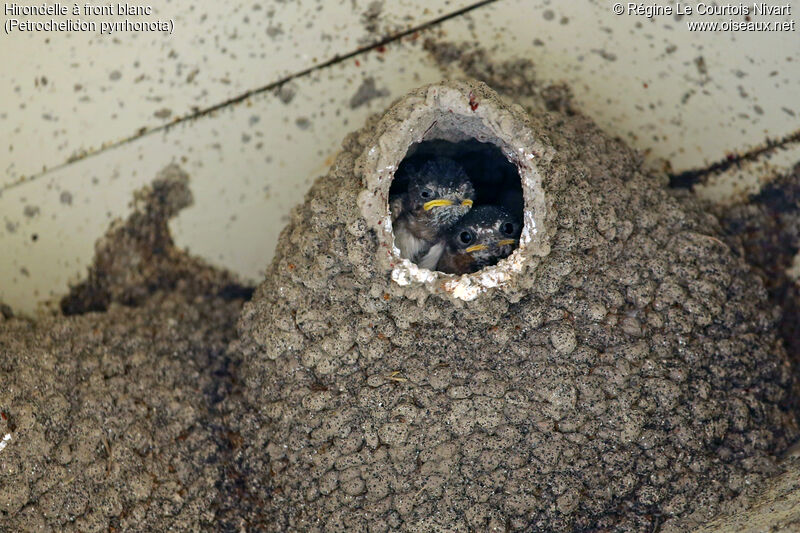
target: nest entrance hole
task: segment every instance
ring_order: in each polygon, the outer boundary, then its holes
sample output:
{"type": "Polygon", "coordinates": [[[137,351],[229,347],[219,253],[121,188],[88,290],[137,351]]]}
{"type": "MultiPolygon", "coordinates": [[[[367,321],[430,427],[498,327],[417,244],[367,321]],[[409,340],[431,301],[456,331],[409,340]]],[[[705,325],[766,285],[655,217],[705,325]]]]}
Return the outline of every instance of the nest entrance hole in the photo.
{"type": "MultiPolygon", "coordinates": [[[[440,139],[423,140],[410,146],[405,156],[399,164],[389,190],[391,217],[395,221],[399,215],[397,211],[401,204],[396,199],[409,193],[409,183],[415,173],[429,162],[443,158],[454,162],[466,173],[474,189],[472,210],[486,206],[498,207],[507,213],[514,222],[516,243],[510,246],[506,246],[501,256],[487,261],[485,257],[480,263],[462,270],[443,267],[441,261],[432,268],[430,264],[423,264],[421,255],[410,257],[400,245],[401,256],[425,268],[454,274],[473,273],[487,266],[495,264],[518,248],[520,233],[523,223],[524,200],[520,174],[515,164],[510,161],[499,147],[489,142],[482,142],[477,139],[472,138],[464,140],[452,141],[440,139]]],[[[446,243],[451,236],[449,231],[443,230],[439,237],[439,242],[446,243]]],[[[459,222],[455,222],[449,229],[455,229],[459,222]]],[[[394,242],[398,242],[397,235],[394,242]]]]}

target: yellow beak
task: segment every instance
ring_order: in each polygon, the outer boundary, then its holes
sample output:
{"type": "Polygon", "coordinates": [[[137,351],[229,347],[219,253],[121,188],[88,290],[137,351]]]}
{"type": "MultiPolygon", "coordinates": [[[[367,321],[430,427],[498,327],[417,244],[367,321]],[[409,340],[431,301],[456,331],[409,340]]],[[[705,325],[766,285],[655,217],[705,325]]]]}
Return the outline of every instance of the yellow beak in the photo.
{"type": "Polygon", "coordinates": [[[478,251],[485,250],[488,248],[487,245],[483,244],[478,244],[469,247],[464,250],[468,253],[470,253],[478,251]]]}
{"type": "Polygon", "coordinates": [[[516,240],[514,239],[504,239],[499,241],[496,243],[500,246],[508,245],[512,245],[516,244],[516,240]]]}
{"type": "Polygon", "coordinates": [[[466,199],[462,201],[461,205],[463,206],[470,207],[473,205],[473,201],[469,199],[466,199]]]}
{"type": "Polygon", "coordinates": [[[445,199],[437,199],[426,202],[423,206],[423,208],[426,212],[435,207],[444,206],[448,206],[453,205],[453,201],[445,199]]]}

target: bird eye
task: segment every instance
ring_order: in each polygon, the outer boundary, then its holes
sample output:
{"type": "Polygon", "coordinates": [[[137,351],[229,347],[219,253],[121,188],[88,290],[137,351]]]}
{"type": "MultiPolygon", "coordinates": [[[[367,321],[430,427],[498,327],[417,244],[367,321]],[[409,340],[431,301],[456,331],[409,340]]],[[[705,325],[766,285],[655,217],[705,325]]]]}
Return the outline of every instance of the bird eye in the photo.
{"type": "Polygon", "coordinates": [[[427,199],[432,197],[432,191],[428,189],[423,189],[420,194],[422,198],[427,199]]]}
{"type": "Polygon", "coordinates": [[[474,237],[472,233],[468,231],[464,231],[459,234],[459,239],[461,243],[467,245],[471,243],[473,241],[474,237]]]}
{"type": "Polygon", "coordinates": [[[501,232],[505,235],[513,235],[515,231],[515,227],[513,223],[508,222],[508,223],[503,224],[501,228],[501,232]]]}

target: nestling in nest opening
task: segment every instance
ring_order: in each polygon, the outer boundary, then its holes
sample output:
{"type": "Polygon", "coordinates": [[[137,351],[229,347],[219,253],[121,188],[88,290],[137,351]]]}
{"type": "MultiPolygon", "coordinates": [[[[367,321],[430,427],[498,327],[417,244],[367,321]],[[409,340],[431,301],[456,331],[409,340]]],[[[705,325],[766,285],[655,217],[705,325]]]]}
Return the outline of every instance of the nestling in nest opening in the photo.
{"type": "Polygon", "coordinates": [[[403,257],[426,269],[452,274],[468,274],[493,265],[511,254],[518,246],[523,223],[523,194],[518,171],[497,146],[472,139],[458,142],[431,140],[412,145],[397,169],[390,191],[390,209],[396,246],[403,257]]]}

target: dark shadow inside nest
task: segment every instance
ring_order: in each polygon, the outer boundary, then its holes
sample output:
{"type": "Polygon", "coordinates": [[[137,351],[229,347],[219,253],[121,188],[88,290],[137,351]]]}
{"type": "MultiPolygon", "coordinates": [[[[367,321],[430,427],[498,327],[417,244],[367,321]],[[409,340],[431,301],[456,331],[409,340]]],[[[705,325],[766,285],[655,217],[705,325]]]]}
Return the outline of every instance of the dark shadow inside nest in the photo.
{"type": "Polygon", "coordinates": [[[524,199],[519,172],[496,145],[470,139],[463,141],[428,140],[412,145],[399,165],[390,188],[390,206],[395,242],[401,256],[424,268],[452,274],[469,274],[495,264],[518,248],[523,222],[524,199]]]}

